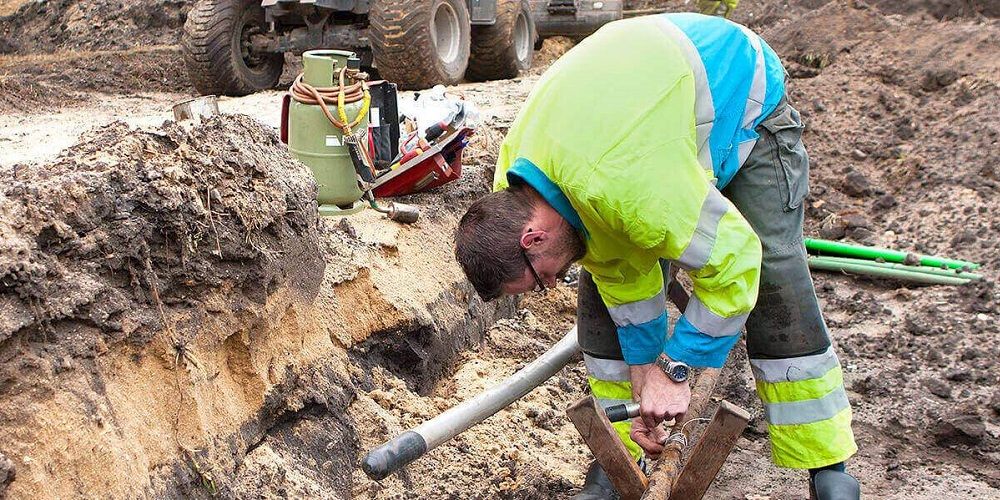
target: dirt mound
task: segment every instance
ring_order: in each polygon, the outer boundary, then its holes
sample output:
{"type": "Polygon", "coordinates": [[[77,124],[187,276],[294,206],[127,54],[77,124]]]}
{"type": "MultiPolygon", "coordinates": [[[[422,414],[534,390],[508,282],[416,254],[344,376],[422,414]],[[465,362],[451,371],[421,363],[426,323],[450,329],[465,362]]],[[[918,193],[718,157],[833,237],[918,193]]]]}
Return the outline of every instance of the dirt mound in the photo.
{"type": "Polygon", "coordinates": [[[0,54],[7,53],[31,54],[59,50],[72,50],[123,49],[153,45],[171,45],[176,44],[192,2],[185,0],[152,1],[148,0],[132,1],[74,0],[24,1],[18,10],[0,19],[0,54]]]}
{"type": "Polygon", "coordinates": [[[152,92],[174,92],[192,90],[179,50],[173,47],[156,46],[144,48],[115,51],[78,51],[70,54],[25,56],[0,56],[0,64],[3,68],[0,78],[0,112],[34,110],[40,107],[51,109],[81,102],[93,97],[95,93],[133,95],[152,92]]]}
{"type": "Polygon", "coordinates": [[[303,166],[289,157],[275,135],[251,118],[238,116],[215,119],[189,133],[174,123],[154,132],[137,132],[118,122],[98,130],[50,166],[15,166],[0,173],[4,197],[0,209],[4,245],[0,254],[0,276],[5,315],[0,320],[0,343],[19,333],[60,336],[80,324],[93,326],[112,339],[142,344],[150,333],[164,327],[158,308],[174,305],[191,307],[184,297],[200,295],[205,288],[229,287],[235,293],[260,302],[277,281],[297,276],[305,294],[315,294],[318,282],[302,270],[319,265],[313,193],[315,183],[303,166]]]}
{"type": "MultiPolygon", "coordinates": [[[[247,116],[224,116],[192,129],[170,122],[158,129],[138,132],[119,122],[97,129],[51,164],[7,167],[0,171],[0,394],[5,402],[0,412],[3,453],[14,458],[18,468],[4,470],[5,482],[17,474],[14,485],[48,496],[85,495],[95,487],[121,496],[127,487],[163,492],[205,480],[207,464],[232,463],[235,457],[188,450],[181,440],[213,433],[216,423],[203,424],[196,415],[222,411],[221,423],[248,406],[260,415],[244,429],[250,437],[271,425],[288,410],[313,405],[344,406],[350,390],[328,389],[323,397],[299,393],[302,379],[293,372],[271,380],[281,386],[266,401],[257,397],[265,385],[254,374],[248,345],[256,340],[247,333],[256,324],[285,316],[295,303],[307,302],[317,295],[324,265],[319,245],[314,181],[304,166],[291,158],[272,130],[247,116]],[[47,470],[33,465],[32,455],[53,468],[74,471],[72,481],[46,479],[47,470]],[[218,390],[207,403],[199,398],[198,380],[209,381],[218,390]],[[198,345],[218,346],[198,355],[198,345]],[[219,409],[214,398],[225,398],[228,402],[219,409]],[[182,448],[188,455],[171,464],[182,448]],[[95,457],[82,449],[100,449],[95,457]],[[221,368],[212,358],[222,355],[221,368]]],[[[312,369],[331,373],[322,380],[338,388],[337,369],[319,364],[312,369]]],[[[297,321],[285,318],[286,329],[297,321]]]]}
{"type": "Polygon", "coordinates": [[[540,74],[546,70],[552,63],[575,45],[571,38],[558,36],[545,39],[540,49],[534,53],[533,67],[528,71],[532,74],[540,74]]]}
{"type": "Polygon", "coordinates": [[[824,235],[930,254],[945,254],[976,261],[996,270],[1000,258],[995,252],[998,221],[992,216],[998,208],[1000,152],[995,148],[1000,136],[996,110],[1000,108],[1000,23],[967,21],[902,23],[865,8],[852,7],[846,3],[832,3],[808,15],[810,31],[790,23],[764,33],[779,53],[797,63],[789,64],[797,78],[790,84],[792,100],[805,115],[807,145],[813,158],[813,199],[809,212],[810,223],[824,235]],[[847,26],[852,26],[851,36],[841,36],[847,26]]]}
{"type": "Polygon", "coordinates": [[[183,0],[125,2],[93,0],[52,0],[47,1],[5,2],[0,8],[9,14],[0,18],[0,112],[32,110],[39,106],[56,107],[84,100],[95,92],[125,94],[192,91],[177,44],[191,2],[183,0]]]}

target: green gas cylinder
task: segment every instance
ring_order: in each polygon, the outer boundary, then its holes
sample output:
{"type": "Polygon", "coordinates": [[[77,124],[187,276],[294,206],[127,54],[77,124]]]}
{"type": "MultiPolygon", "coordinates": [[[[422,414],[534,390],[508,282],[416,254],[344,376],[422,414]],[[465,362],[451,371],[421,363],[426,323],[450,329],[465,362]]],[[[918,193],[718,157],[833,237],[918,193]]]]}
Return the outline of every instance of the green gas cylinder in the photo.
{"type": "MultiPolygon", "coordinates": [[[[320,215],[344,215],[360,211],[366,206],[359,201],[363,194],[357,182],[355,170],[349,150],[344,141],[344,132],[330,122],[319,105],[302,103],[292,98],[288,112],[288,147],[293,156],[310,168],[317,182],[318,188],[317,198],[320,215]]],[[[336,50],[313,50],[303,53],[303,82],[318,89],[327,90],[339,86],[339,71],[348,65],[348,59],[355,56],[353,52],[336,50]]],[[[357,117],[364,105],[359,101],[345,104],[346,115],[352,120],[357,117]]],[[[353,130],[362,132],[367,137],[368,118],[367,112],[353,130]]],[[[328,111],[338,117],[337,104],[327,104],[328,111]]]]}

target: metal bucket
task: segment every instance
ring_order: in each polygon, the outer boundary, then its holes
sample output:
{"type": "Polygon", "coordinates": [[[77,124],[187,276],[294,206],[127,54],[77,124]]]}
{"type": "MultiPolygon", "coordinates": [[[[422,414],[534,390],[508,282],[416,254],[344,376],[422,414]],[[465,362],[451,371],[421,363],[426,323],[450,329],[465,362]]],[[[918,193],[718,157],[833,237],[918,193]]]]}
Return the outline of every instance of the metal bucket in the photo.
{"type": "Polygon", "coordinates": [[[175,121],[179,122],[189,120],[200,122],[209,117],[219,114],[217,98],[214,94],[185,100],[172,106],[175,121]]]}

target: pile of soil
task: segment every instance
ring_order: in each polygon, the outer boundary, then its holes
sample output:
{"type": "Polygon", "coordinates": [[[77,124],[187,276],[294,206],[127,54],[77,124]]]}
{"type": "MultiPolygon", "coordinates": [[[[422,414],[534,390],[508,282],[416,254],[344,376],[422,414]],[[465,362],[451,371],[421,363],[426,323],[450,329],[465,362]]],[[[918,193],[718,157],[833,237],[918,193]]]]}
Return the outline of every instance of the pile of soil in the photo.
{"type": "MultiPolygon", "coordinates": [[[[355,469],[359,448],[359,417],[346,410],[356,397],[356,387],[382,366],[414,391],[427,391],[451,370],[458,355],[479,341],[498,316],[510,314],[508,300],[486,306],[475,299],[456,265],[450,263],[450,234],[458,211],[487,188],[482,166],[470,158],[464,178],[415,201],[423,207],[420,224],[403,228],[371,210],[344,220],[318,219],[315,181],[304,165],[292,159],[274,130],[245,115],[222,115],[196,126],[171,122],[138,131],[118,122],[92,131],[50,163],[6,166],[0,172],[0,351],[0,495],[97,496],[205,497],[273,494],[287,473],[279,460],[290,459],[295,477],[309,478],[310,491],[321,496],[347,496],[354,484],[350,475],[330,472],[355,469]]],[[[496,155],[496,146],[483,146],[482,155],[496,155]]]]}
{"type": "Polygon", "coordinates": [[[0,54],[36,54],[40,52],[125,49],[155,45],[173,45],[177,43],[188,11],[193,2],[186,0],[170,0],[162,1],[45,0],[41,1],[22,1],[17,9],[0,19],[0,54]]]}
{"type": "Polygon", "coordinates": [[[114,94],[130,94],[157,92],[191,92],[191,87],[177,43],[192,2],[187,0],[110,2],[93,0],[47,0],[40,1],[6,2],[4,11],[10,13],[0,19],[0,110],[25,111],[41,106],[56,107],[85,100],[94,92],[114,94]]]}
{"type": "Polygon", "coordinates": [[[276,282],[295,278],[307,296],[314,296],[319,282],[304,270],[319,267],[313,178],[303,165],[292,159],[272,132],[248,116],[217,117],[190,132],[173,122],[157,131],[138,132],[119,122],[96,130],[79,145],[65,151],[60,159],[49,165],[17,165],[0,171],[3,186],[0,223],[4,243],[0,253],[0,296],[5,313],[0,319],[0,344],[17,335],[61,337],[85,324],[113,341],[127,340],[140,345],[163,326],[160,307],[198,307],[185,298],[200,295],[208,288],[227,287],[233,295],[260,302],[276,282]]]}

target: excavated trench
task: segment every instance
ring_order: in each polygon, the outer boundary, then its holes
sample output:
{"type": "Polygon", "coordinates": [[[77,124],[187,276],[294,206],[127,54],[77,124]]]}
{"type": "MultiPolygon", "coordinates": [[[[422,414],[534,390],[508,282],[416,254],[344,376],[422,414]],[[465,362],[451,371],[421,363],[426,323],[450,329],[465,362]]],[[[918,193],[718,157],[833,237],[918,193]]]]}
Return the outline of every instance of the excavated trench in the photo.
{"type": "MultiPolygon", "coordinates": [[[[372,373],[398,378],[407,390],[428,394],[464,350],[481,342],[488,328],[513,310],[511,302],[487,306],[475,299],[455,265],[449,263],[452,212],[439,210],[412,227],[400,227],[372,212],[339,222],[316,217],[313,180],[302,165],[292,160],[270,129],[247,117],[229,116],[192,128],[170,124],[153,131],[137,131],[117,123],[96,131],[50,165],[16,165],[0,171],[0,312],[0,394],[7,403],[0,409],[0,461],[4,468],[0,496],[47,498],[83,496],[182,498],[274,495],[351,496],[362,442],[358,434],[374,424],[352,413],[359,391],[373,390],[372,373]]],[[[441,196],[459,200],[480,188],[468,181],[423,201],[444,207],[441,196]]]]}

